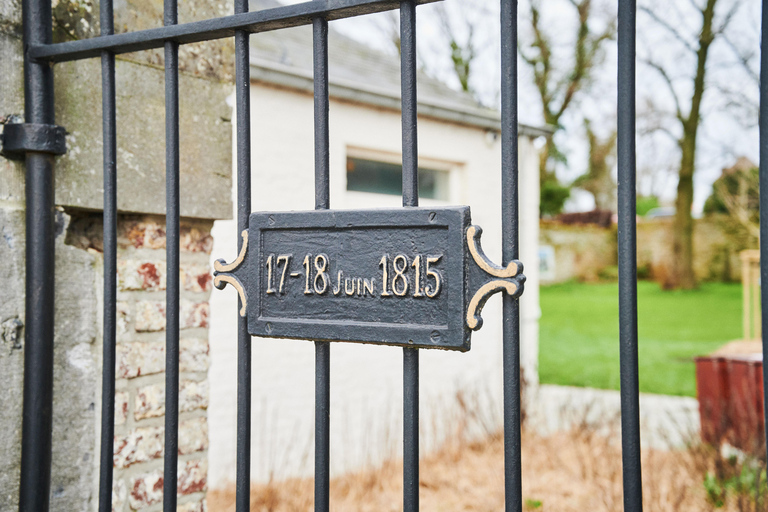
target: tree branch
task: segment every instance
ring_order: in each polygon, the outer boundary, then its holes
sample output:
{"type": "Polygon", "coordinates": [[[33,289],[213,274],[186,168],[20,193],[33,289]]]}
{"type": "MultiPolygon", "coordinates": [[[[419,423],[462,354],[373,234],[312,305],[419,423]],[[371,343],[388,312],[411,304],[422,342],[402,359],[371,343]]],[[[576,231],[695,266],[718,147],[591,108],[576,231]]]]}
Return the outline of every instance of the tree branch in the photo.
{"type": "Polygon", "coordinates": [[[690,51],[695,54],[696,50],[690,42],[674,27],[668,22],[659,16],[653,11],[647,7],[641,5],[640,11],[651,17],[651,19],[657,23],[667,31],[690,51]]]}
{"type": "Polygon", "coordinates": [[[653,61],[649,58],[641,58],[640,61],[653,69],[662,77],[672,97],[675,104],[675,109],[676,111],[675,116],[682,124],[686,121],[682,112],[680,100],[674,87],[673,81],[665,69],[659,64],[653,61]]]}

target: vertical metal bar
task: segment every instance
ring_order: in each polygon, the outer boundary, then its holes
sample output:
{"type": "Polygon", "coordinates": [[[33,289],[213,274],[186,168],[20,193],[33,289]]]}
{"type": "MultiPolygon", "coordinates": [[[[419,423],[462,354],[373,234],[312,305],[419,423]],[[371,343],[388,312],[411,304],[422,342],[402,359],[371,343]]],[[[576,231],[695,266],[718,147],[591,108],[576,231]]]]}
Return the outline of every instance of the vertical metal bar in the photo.
{"type": "MultiPolygon", "coordinates": [[[[168,512],[175,512],[177,500],[178,431],[179,417],[179,306],[180,281],[179,262],[180,245],[179,148],[179,94],[178,71],[178,43],[171,41],[165,41],[165,99],[166,143],[166,257],[167,261],[166,306],[166,371],[165,394],[165,437],[163,499],[163,511],[168,512]]],[[[177,0],[164,0],[164,25],[172,25],[177,23],[177,0]]]]}
{"type": "Polygon", "coordinates": [[[635,90],[636,0],[619,0],[618,14],[618,216],[619,303],[620,337],[620,376],[624,510],[638,512],[642,510],[642,491],[639,408],[637,299],[636,226],[636,167],[635,144],[635,90]]]}
{"type": "MultiPolygon", "coordinates": [[[[25,347],[21,463],[19,497],[19,511],[47,512],[49,508],[51,465],[54,309],[54,282],[55,260],[54,233],[54,156],[44,153],[26,152],[26,230],[25,347]]],[[[53,69],[46,63],[32,61],[25,52],[24,71],[25,105],[25,122],[30,123],[54,124],[53,69]]],[[[22,6],[24,46],[28,47],[33,44],[50,44],[52,40],[51,2],[47,0],[24,0],[22,6]]]]}
{"type": "MultiPolygon", "coordinates": [[[[240,234],[248,228],[248,221],[251,210],[251,173],[250,90],[249,33],[245,31],[236,31],[235,38],[236,95],[236,108],[237,130],[236,138],[237,164],[237,201],[238,251],[242,248],[243,241],[240,234]]],[[[238,316],[237,430],[236,497],[236,512],[246,512],[250,510],[251,423],[251,363],[251,338],[247,331],[247,318],[238,316]]],[[[248,12],[248,0],[235,0],[235,14],[248,12]]]]}
{"type": "MultiPolygon", "coordinates": [[[[502,68],[501,83],[502,125],[501,141],[502,151],[502,253],[503,265],[519,257],[518,172],[518,100],[517,77],[517,0],[502,0],[500,12],[501,18],[501,64],[502,68]]],[[[505,511],[522,511],[521,432],[520,336],[520,319],[519,300],[504,293],[503,298],[503,381],[505,485],[505,511]]]]}
{"type": "MultiPolygon", "coordinates": [[[[117,218],[116,122],[115,73],[115,55],[106,51],[101,54],[102,75],[103,151],[103,173],[104,195],[103,214],[104,280],[103,325],[102,405],[101,420],[99,506],[99,512],[112,511],[113,455],[116,345],[117,218]]],[[[100,17],[101,35],[109,35],[114,33],[113,11],[113,0],[100,0],[100,17]]]]}
{"type": "MultiPolygon", "coordinates": [[[[760,89],[759,138],[760,235],[760,283],[768,283],[768,1],[763,0],[762,5],[760,89]]],[[[764,288],[760,286],[761,300],[761,332],[763,352],[763,361],[768,361],[768,298],[763,293],[764,288]]],[[[768,418],[768,393],[764,393],[764,410],[765,418],[768,418]]],[[[764,389],[768,389],[768,373],[763,369],[763,383],[764,389]]],[[[766,435],[768,440],[768,419],[764,423],[766,435]]],[[[766,449],[768,454],[768,443],[766,449]]]]}
{"type": "MultiPolygon", "coordinates": [[[[417,81],[416,58],[416,6],[412,0],[407,0],[400,3],[401,57],[402,130],[402,191],[404,207],[418,207],[418,154],[417,131],[417,81]]],[[[404,483],[403,500],[405,512],[413,512],[419,510],[419,350],[414,348],[403,348],[404,460],[403,479],[404,483]]]]}
{"type": "MultiPolygon", "coordinates": [[[[328,21],[323,18],[314,18],[313,23],[314,103],[315,169],[315,209],[328,209],[330,205],[329,108],[328,45],[328,21]]],[[[315,342],[315,349],[315,506],[315,512],[328,512],[330,500],[329,486],[330,482],[330,344],[326,342],[315,342]]]]}

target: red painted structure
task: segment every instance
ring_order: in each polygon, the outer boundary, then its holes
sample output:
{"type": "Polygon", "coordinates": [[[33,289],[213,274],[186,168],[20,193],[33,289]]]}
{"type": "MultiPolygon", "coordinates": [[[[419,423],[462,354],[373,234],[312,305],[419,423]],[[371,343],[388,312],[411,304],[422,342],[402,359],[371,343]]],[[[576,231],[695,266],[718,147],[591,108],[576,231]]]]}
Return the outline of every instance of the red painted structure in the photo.
{"type": "Polygon", "coordinates": [[[762,354],[716,355],[696,358],[697,395],[699,399],[702,441],[716,445],[726,442],[747,452],[756,452],[764,445],[763,390],[762,375],[763,367],[762,354]]]}

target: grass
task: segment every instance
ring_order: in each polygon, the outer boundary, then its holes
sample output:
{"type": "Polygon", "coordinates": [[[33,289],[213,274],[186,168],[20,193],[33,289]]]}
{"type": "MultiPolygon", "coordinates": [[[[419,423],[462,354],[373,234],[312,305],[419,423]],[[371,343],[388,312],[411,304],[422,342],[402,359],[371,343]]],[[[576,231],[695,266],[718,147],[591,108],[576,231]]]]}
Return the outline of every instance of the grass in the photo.
{"type": "MultiPolygon", "coordinates": [[[[741,337],[741,284],[707,283],[693,291],[662,291],[656,283],[641,281],[638,285],[639,344],[639,383],[641,392],[686,396],[695,396],[695,367],[692,357],[709,353],[725,343],[741,337]]],[[[593,387],[604,389],[619,389],[619,358],[618,283],[585,284],[573,282],[541,287],[540,353],[539,358],[541,383],[593,387]]]]}

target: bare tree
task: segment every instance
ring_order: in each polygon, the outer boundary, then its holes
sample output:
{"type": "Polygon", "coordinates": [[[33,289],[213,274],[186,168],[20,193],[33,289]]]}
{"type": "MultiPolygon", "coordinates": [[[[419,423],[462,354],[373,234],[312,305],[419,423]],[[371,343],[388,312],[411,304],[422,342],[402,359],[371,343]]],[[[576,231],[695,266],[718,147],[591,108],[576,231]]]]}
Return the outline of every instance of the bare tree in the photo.
{"type": "MultiPolygon", "coordinates": [[[[716,16],[716,6],[728,0],[704,0],[704,5],[700,5],[696,0],[690,0],[691,9],[695,14],[696,27],[692,33],[685,33],[684,24],[675,23],[652,6],[641,6],[640,10],[658,27],[677,41],[684,53],[692,57],[693,69],[679,77],[680,61],[663,60],[650,55],[640,60],[660,78],[673,102],[672,118],[679,128],[677,141],[680,151],[675,217],[673,227],[673,253],[672,272],[666,286],[672,288],[692,289],[697,285],[693,269],[693,221],[692,216],[693,190],[693,179],[696,166],[697,138],[702,119],[702,106],[707,88],[708,59],[712,45],[718,37],[723,35],[739,6],[739,0],[734,1],[727,12],[720,16],[716,16]],[[681,80],[687,83],[684,88],[678,84],[681,80]]],[[[675,134],[667,127],[663,128],[668,134],[675,134]]],[[[684,18],[690,21],[690,15],[684,18]]]]}
{"type": "Polygon", "coordinates": [[[380,26],[386,37],[393,45],[399,55],[401,52],[401,46],[400,23],[399,13],[396,11],[388,11],[383,15],[383,20],[380,26]]]}
{"type": "Polygon", "coordinates": [[[462,37],[456,27],[456,21],[452,20],[444,4],[437,6],[437,11],[442,33],[449,47],[453,69],[462,89],[467,92],[472,92],[470,81],[470,76],[473,69],[472,64],[478,54],[476,46],[476,36],[477,25],[472,16],[467,16],[468,4],[461,4],[460,23],[464,25],[465,36],[462,37]]]}
{"type": "MultiPolygon", "coordinates": [[[[592,0],[567,0],[567,4],[575,11],[577,21],[576,30],[570,57],[566,66],[558,65],[563,61],[554,58],[555,46],[565,39],[562,33],[548,31],[547,24],[543,20],[541,0],[530,0],[530,25],[531,41],[521,44],[519,49],[522,59],[532,68],[535,87],[539,95],[544,122],[555,129],[555,133],[563,129],[562,119],[577,97],[589,84],[596,66],[600,63],[603,53],[603,43],[614,38],[616,32],[615,17],[599,30],[594,29],[594,16],[595,12],[592,0]]],[[[556,183],[555,166],[557,162],[566,162],[554,136],[547,139],[545,150],[540,156],[540,178],[543,191],[549,188],[549,184],[556,183]]]]}
{"type": "Polygon", "coordinates": [[[588,171],[574,181],[573,186],[588,191],[593,195],[596,209],[616,211],[616,184],[613,179],[612,172],[614,162],[617,134],[615,130],[606,138],[601,138],[595,133],[589,120],[585,120],[585,126],[589,150],[588,171]]]}

